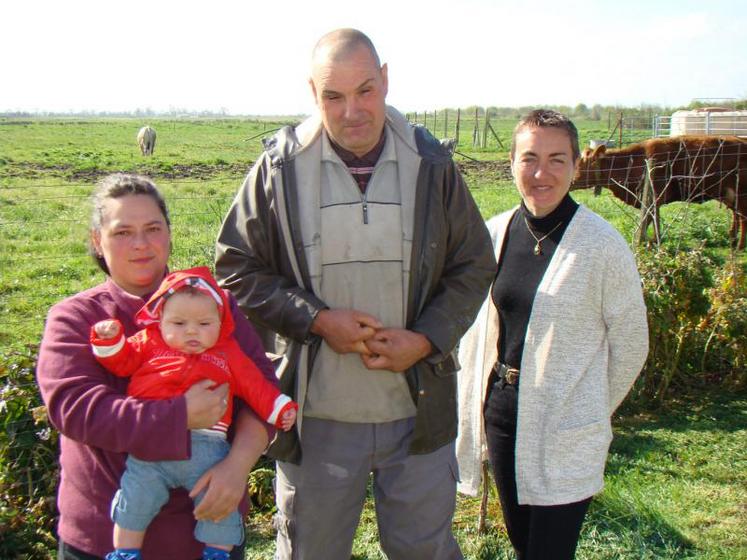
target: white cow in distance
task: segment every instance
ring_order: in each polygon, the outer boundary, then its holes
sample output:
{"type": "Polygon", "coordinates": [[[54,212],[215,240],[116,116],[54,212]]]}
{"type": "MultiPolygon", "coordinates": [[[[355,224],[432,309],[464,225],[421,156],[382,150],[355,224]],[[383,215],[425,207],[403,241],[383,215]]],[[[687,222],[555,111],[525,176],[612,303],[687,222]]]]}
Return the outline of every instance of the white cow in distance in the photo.
{"type": "Polygon", "coordinates": [[[141,150],[142,155],[149,156],[153,154],[156,140],[156,132],[151,126],[145,126],[138,131],[137,140],[141,150]]]}

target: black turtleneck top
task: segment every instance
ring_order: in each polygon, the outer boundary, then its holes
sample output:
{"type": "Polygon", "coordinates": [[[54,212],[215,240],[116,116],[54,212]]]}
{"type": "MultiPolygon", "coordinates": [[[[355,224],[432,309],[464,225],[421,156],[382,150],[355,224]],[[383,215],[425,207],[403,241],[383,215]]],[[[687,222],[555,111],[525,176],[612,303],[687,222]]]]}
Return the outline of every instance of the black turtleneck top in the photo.
{"type": "Polygon", "coordinates": [[[491,294],[499,314],[499,328],[498,353],[500,361],[512,367],[520,369],[527,327],[537,289],[557,247],[569,223],[579,206],[567,193],[557,208],[546,216],[539,218],[533,216],[523,203],[511,219],[503,243],[501,256],[491,294]],[[549,233],[547,237],[540,242],[541,251],[539,255],[533,254],[537,239],[541,239],[549,233]],[[533,237],[528,228],[533,232],[533,237]]]}

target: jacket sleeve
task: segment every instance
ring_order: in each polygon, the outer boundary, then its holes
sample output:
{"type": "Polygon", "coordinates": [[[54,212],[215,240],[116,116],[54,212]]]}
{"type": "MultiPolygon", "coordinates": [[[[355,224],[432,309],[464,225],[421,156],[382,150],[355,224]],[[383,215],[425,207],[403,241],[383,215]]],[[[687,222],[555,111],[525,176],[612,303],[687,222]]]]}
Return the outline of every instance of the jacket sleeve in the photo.
{"type": "MultiPolygon", "coordinates": [[[[455,164],[451,162],[445,170],[447,183],[443,191],[442,209],[430,209],[431,212],[444,211],[447,229],[446,253],[442,270],[433,287],[431,296],[410,329],[425,335],[434,346],[434,353],[426,360],[432,363],[439,363],[451,353],[474,320],[496,272],[496,265],[489,233],[477,207],[455,164]]],[[[432,248],[426,245],[425,252],[432,248]]]]}
{"type": "Polygon", "coordinates": [[[603,317],[607,330],[609,352],[608,363],[609,398],[609,415],[621,404],[644,365],[648,352],[648,330],[646,309],[643,297],[641,280],[638,273],[634,257],[624,240],[620,239],[619,250],[611,253],[607,258],[603,285],[602,306],[603,317]]]}
{"type": "Polygon", "coordinates": [[[256,414],[265,422],[275,425],[278,420],[280,413],[292,400],[281,393],[276,384],[272,383],[265,378],[252,360],[245,355],[234,341],[229,341],[229,364],[234,384],[235,395],[247,403],[256,414]]]}
{"type": "Polygon", "coordinates": [[[90,326],[103,317],[98,317],[83,305],[58,304],[49,312],[37,364],[37,380],[51,422],[65,437],[107,451],[131,453],[144,460],[174,460],[187,458],[189,453],[186,404],[184,397],[166,400],[143,400],[125,396],[128,380],[115,377],[97,363],[90,349],[89,336],[90,326]]]}
{"type": "Polygon", "coordinates": [[[124,328],[118,320],[120,335],[114,339],[102,339],[97,336],[93,326],[91,328],[90,334],[91,348],[96,360],[110,372],[120,377],[131,377],[143,362],[143,356],[142,347],[139,343],[137,335],[127,338],[124,334],[124,328]]]}
{"type": "MultiPolygon", "coordinates": [[[[270,385],[276,388],[280,385],[272,363],[266,355],[258,335],[252,326],[243,314],[237,303],[235,298],[229,292],[228,297],[230,303],[235,325],[233,337],[242,352],[252,363],[255,369],[257,369],[265,385],[270,385]]],[[[275,436],[275,430],[273,426],[266,424],[266,429],[268,433],[268,438],[271,442],[275,436]]]]}
{"type": "Polygon", "coordinates": [[[249,319],[282,335],[303,342],[309,338],[311,325],[318,312],[326,306],[320,299],[299,286],[287,257],[284,237],[277,214],[286,210],[277,208],[278,200],[275,196],[272,174],[282,175],[281,170],[271,171],[268,155],[264,154],[253,167],[239,191],[221,227],[216,246],[216,275],[221,286],[230,290],[249,319]]]}

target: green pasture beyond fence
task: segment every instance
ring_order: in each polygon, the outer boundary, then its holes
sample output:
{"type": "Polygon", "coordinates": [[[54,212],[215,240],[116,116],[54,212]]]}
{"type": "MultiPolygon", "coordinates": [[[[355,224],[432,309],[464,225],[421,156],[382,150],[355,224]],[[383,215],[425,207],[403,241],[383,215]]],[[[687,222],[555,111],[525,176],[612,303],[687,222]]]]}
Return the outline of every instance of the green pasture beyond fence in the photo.
{"type": "MultiPolygon", "coordinates": [[[[154,157],[144,159],[138,152],[134,137],[143,122],[130,119],[68,119],[47,121],[28,119],[24,121],[0,120],[0,314],[0,473],[0,543],[14,534],[32,540],[34,516],[50,516],[57,450],[41,409],[33,378],[33,363],[48,307],[63,298],[99,283],[103,277],[87,254],[88,200],[96,180],[108,172],[123,170],[152,175],[165,194],[172,217],[174,246],[170,266],[175,269],[212,263],[216,231],[244,175],[261,150],[260,137],[287,121],[234,119],[212,120],[149,120],[159,133],[154,157]]],[[[642,385],[649,397],[683,387],[676,374],[681,371],[693,378],[700,374],[737,390],[745,380],[745,338],[747,319],[743,275],[746,258],[729,251],[727,240],[730,212],[713,202],[702,205],[671,204],[661,212],[666,252],[640,262],[649,277],[649,303],[657,308],[649,319],[661,339],[653,340],[660,357],[648,363],[653,372],[642,385]],[[719,353],[714,361],[706,357],[705,349],[719,353]]],[[[505,149],[489,141],[486,147],[473,142],[473,131],[486,128],[482,114],[479,121],[462,120],[457,159],[485,218],[516,205],[520,199],[507,174],[506,152],[515,120],[503,119],[488,122],[505,149]]],[[[574,197],[608,219],[630,240],[639,221],[638,211],[624,205],[605,192],[597,198],[589,191],[574,191],[574,197]]],[[[578,123],[583,144],[594,138],[605,139],[610,132],[605,120],[578,123]]],[[[47,518],[38,538],[41,547],[48,546],[49,522],[47,518]]],[[[745,522],[745,492],[741,492],[742,510],[729,514],[745,522]]],[[[428,123],[441,138],[443,120],[428,123]]]]}

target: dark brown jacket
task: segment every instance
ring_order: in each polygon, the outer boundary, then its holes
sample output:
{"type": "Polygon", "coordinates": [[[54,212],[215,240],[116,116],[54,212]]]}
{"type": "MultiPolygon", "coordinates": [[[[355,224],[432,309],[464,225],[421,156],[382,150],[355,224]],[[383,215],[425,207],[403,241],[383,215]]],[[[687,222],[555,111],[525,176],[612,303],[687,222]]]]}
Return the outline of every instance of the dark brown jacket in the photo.
{"type": "MultiPolygon", "coordinates": [[[[397,112],[389,109],[387,125],[414,138],[413,157],[420,157],[416,194],[410,282],[407,306],[407,328],[425,335],[434,347],[434,353],[405,372],[417,412],[410,453],[429,453],[456,438],[456,373],[458,365],[453,352],[460,338],[473,321],[495,273],[495,262],[489,236],[483,220],[455,164],[444,148],[422,127],[411,128],[397,112]]],[[[296,155],[302,147],[293,127],[285,127],[266,143],[266,149],[247,177],[227,215],[217,241],[216,275],[221,285],[231,291],[250,320],[286,338],[288,344],[282,366],[281,389],[296,399],[301,351],[308,351],[307,376],[321,341],[309,331],[317,313],[327,307],[312,291],[301,238],[296,179],[305,170],[296,168],[296,155]]],[[[300,450],[296,432],[280,433],[269,454],[280,460],[300,462],[300,450]]]]}

